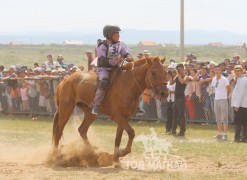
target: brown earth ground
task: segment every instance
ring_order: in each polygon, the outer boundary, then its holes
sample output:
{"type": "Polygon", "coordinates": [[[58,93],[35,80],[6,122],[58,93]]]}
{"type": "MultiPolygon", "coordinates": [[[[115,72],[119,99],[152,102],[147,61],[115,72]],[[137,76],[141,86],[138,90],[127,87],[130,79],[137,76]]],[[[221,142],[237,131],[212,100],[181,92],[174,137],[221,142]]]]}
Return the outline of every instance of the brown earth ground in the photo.
{"type": "MultiPolygon", "coordinates": [[[[224,153],[228,151],[226,148],[223,153],[215,152],[223,155],[219,161],[206,155],[198,157],[196,154],[184,155],[183,142],[179,142],[181,139],[171,139],[172,144],[180,143],[182,147],[172,147],[179,150],[164,154],[161,159],[146,159],[143,155],[144,148],[142,145],[138,146],[136,142],[133,144],[134,148],[132,153],[121,159],[120,167],[117,167],[113,164],[111,152],[114,141],[108,144],[112,144],[107,148],[91,148],[85,147],[77,132],[70,134],[65,134],[66,140],[62,139],[63,145],[56,151],[52,151],[51,145],[49,141],[44,142],[37,144],[37,139],[33,138],[25,139],[25,142],[18,141],[18,136],[15,143],[8,144],[6,139],[0,139],[0,180],[25,179],[57,180],[64,179],[68,180],[73,179],[159,179],[236,179],[247,179],[247,149],[247,145],[239,145],[246,150],[243,157],[244,160],[240,162],[238,157],[233,156],[229,157],[224,153]],[[28,139],[32,143],[27,143],[28,139]]],[[[192,149],[198,147],[217,143],[210,140],[190,138],[183,140],[185,144],[197,142],[189,151],[199,151],[192,149]]],[[[98,147],[103,147],[103,144],[100,144],[102,137],[95,138],[92,134],[95,134],[91,128],[91,137],[93,145],[97,144],[98,147]]],[[[7,134],[7,131],[2,129],[0,132],[7,134]]],[[[114,134],[110,133],[106,136],[114,136],[114,134]]],[[[232,142],[225,142],[229,144],[232,142]]]]}

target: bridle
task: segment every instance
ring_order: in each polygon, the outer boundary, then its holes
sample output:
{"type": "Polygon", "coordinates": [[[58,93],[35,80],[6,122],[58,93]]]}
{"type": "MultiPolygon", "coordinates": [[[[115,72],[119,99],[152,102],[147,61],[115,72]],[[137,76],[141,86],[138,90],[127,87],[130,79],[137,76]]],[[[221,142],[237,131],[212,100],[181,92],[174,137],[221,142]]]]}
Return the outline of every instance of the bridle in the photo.
{"type": "MultiPolygon", "coordinates": [[[[156,90],[154,88],[157,86],[163,85],[167,85],[167,82],[161,82],[154,84],[152,83],[150,78],[148,75],[148,80],[150,84],[152,90],[156,90]]],[[[144,90],[145,89],[142,89],[136,77],[135,73],[134,69],[135,70],[134,66],[134,62],[132,62],[132,66],[131,70],[132,72],[137,85],[138,85],[139,88],[142,93],[144,90]]],[[[146,62],[147,64],[147,59],[145,56],[146,62]]]]}

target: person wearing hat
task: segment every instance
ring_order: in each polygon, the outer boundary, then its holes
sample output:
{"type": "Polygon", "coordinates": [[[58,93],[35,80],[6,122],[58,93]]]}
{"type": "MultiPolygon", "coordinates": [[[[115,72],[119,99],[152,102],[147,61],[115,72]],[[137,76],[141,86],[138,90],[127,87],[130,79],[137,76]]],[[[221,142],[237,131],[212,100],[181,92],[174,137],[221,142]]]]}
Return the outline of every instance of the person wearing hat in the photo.
{"type": "Polygon", "coordinates": [[[38,78],[36,79],[41,78],[42,78],[41,72],[41,68],[39,67],[33,69],[34,74],[34,78],[38,78]]]}
{"type": "Polygon", "coordinates": [[[97,72],[99,81],[99,86],[96,92],[93,105],[92,113],[97,115],[99,111],[101,103],[103,100],[106,91],[110,83],[109,76],[110,71],[120,66],[122,61],[125,59],[128,61],[132,61],[132,60],[131,56],[127,47],[124,43],[120,42],[119,39],[120,38],[119,33],[121,30],[119,26],[115,25],[105,25],[103,29],[103,34],[106,39],[102,42],[98,44],[97,48],[98,64],[97,72]]]}
{"type": "MultiPolygon", "coordinates": [[[[229,66],[226,66],[226,72],[227,76],[226,78],[228,79],[230,87],[232,88],[230,89],[233,89],[235,85],[234,78],[233,70],[234,70],[232,66],[231,65],[227,65],[229,66]]],[[[231,97],[232,93],[230,93],[228,99],[228,119],[231,123],[232,122],[234,121],[234,117],[233,113],[234,114],[233,110],[231,106],[231,97]]]]}
{"type": "Polygon", "coordinates": [[[241,64],[240,60],[241,56],[237,53],[234,53],[233,56],[233,60],[237,63],[235,64],[239,64],[237,65],[241,64]]]}
{"type": "Polygon", "coordinates": [[[208,63],[208,69],[210,70],[214,70],[214,66],[217,64],[213,61],[210,61],[209,65],[208,63]]]}
{"type": "Polygon", "coordinates": [[[92,54],[92,52],[89,48],[86,52],[87,60],[88,67],[88,71],[91,71],[92,69],[91,63],[93,62],[94,58],[92,54]]]}
{"type": "Polygon", "coordinates": [[[14,73],[15,73],[16,67],[15,65],[11,65],[9,68],[9,73],[10,75],[14,73]]]}
{"type": "Polygon", "coordinates": [[[52,75],[53,73],[57,73],[58,71],[56,69],[52,69],[54,70],[51,70],[52,75]]]}
{"type": "Polygon", "coordinates": [[[191,63],[196,63],[197,62],[195,58],[197,57],[193,54],[192,53],[188,53],[186,56],[186,62],[191,63]]]}
{"type": "Polygon", "coordinates": [[[49,68],[47,68],[45,69],[46,75],[46,76],[51,77],[51,71],[53,71],[49,68]]]}
{"type": "Polygon", "coordinates": [[[151,53],[147,50],[143,50],[142,54],[143,54],[144,57],[149,57],[151,53]]]}
{"type": "MultiPolygon", "coordinates": [[[[3,69],[2,74],[3,76],[4,73],[9,74],[9,70],[7,69],[3,69]]],[[[6,76],[5,75],[5,77],[6,77],[6,76]]]]}
{"type": "Polygon", "coordinates": [[[61,68],[63,67],[59,64],[57,64],[55,68],[57,71],[60,67],[61,68]]]}
{"type": "Polygon", "coordinates": [[[68,63],[70,64],[67,64],[65,69],[68,73],[70,70],[74,65],[73,63],[68,63]]]}
{"type": "Polygon", "coordinates": [[[139,59],[143,58],[143,53],[139,53],[137,56],[138,60],[139,59]]]}
{"type": "Polygon", "coordinates": [[[58,55],[57,60],[59,65],[63,68],[67,67],[66,66],[66,65],[63,60],[64,60],[63,56],[62,55],[58,55]]]}
{"type": "Polygon", "coordinates": [[[235,130],[235,134],[234,141],[237,142],[247,142],[247,97],[246,93],[247,89],[247,78],[244,74],[244,70],[242,66],[240,65],[236,65],[234,69],[235,75],[237,79],[237,82],[233,90],[232,95],[231,106],[233,107],[234,111],[235,130]],[[243,130],[242,135],[242,137],[240,136],[241,132],[241,128],[243,130]]]}
{"type": "Polygon", "coordinates": [[[22,71],[23,73],[23,71],[20,67],[16,67],[15,72],[17,76],[17,78],[24,78],[23,75],[22,71]]]}

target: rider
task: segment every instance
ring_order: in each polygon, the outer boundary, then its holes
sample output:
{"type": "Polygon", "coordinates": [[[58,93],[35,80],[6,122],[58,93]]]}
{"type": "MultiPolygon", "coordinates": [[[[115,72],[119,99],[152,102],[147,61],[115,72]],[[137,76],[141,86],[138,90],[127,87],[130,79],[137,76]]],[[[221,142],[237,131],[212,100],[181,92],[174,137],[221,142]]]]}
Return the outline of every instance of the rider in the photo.
{"type": "Polygon", "coordinates": [[[109,75],[110,71],[118,67],[121,63],[124,58],[128,61],[131,61],[132,59],[128,49],[125,44],[119,41],[119,33],[121,30],[119,26],[115,25],[105,25],[103,29],[103,34],[106,39],[98,44],[97,49],[98,63],[98,67],[97,71],[99,80],[99,86],[96,92],[92,112],[94,114],[98,114],[100,105],[103,100],[106,90],[108,87],[110,83],[109,79],[109,75]]]}

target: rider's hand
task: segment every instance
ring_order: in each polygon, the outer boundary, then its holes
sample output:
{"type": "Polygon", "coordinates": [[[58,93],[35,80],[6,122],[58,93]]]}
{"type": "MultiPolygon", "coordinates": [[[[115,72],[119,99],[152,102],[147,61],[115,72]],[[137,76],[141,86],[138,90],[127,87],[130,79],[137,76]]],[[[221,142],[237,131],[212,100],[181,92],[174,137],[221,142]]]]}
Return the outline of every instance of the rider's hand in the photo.
{"type": "Polygon", "coordinates": [[[127,58],[126,59],[127,62],[131,62],[135,60],[134,59],[130,57],[129,59],[129,57],[127,58]]]}
{"type": "Polygon", "coordinates": [[[134,61],[134,60],[131,55],[128,54],[126,58],[124,59],[128,62],[130,62],[134,61]]]}
{"type": "Polygon", "coordinates": [[[117,65],[121,63],[123,60],[124,59],[119,58],[115,60],[115,64],[117,65]]]}

